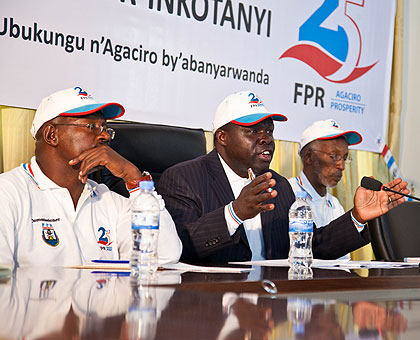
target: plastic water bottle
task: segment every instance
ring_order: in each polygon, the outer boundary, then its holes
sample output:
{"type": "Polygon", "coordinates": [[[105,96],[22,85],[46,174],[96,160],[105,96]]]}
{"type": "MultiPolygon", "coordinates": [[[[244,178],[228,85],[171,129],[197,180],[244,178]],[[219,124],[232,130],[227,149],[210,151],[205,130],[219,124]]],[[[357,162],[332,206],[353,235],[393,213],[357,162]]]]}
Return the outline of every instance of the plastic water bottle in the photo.
{"type": "Polygon", "coordinates": [[[290,266],[289,274],[303,275],[312,276],[312,271],[311,267],[313,259],[312,248],[313,225],[312,212],[310,206],[306,201],[307,193],[304,191],[299,191],[295,193],[296,197],[296,201],[291,205],[289,212],[289,232],[290,244],[288,261],[290,266]]]}
{"type": "Polygon", "coordinates": [[[157,250],[159,227],[159,222],[160,206],[158,200],[153,194],[153,189],[154,185],[153,181],[143,181],[139,183],[140,192],[138,196],[134,201],[132,205],[132,229],[133,243],[132,254],[130,262],[131,271],[134,275],[142,273],[152,273],[156,271],[158,265],[157,254],[157,250]]]}

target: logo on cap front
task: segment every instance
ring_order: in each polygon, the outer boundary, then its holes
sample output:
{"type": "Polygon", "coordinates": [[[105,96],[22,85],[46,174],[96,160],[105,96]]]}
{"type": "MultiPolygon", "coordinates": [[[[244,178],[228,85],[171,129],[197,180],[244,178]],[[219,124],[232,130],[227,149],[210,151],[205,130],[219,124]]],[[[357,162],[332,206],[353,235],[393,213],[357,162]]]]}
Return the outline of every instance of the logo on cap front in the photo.
{"type": "Polygon", "coordinates": [[[340,127],[336,121],[332,120],[331,119],[332,126],[335,128],[340,128],[340,127]]]}
{"type": "Polygon", "coordinates": [[[79,91],[77,95],[79,97],[82,99],[92,98],[91,97],[91,95],[86,92],[88,91],[84,91],[81,87],[75,87],[74,90],[79,91]]]}
{"type": "Polygon", "coordinates": [[[257,96],[253,93],[249,93],[248,96],[249,97],[251,98],[249,102],[250,106],[253,107],[263,106],[262,102],[258,96],[257,96]]]}

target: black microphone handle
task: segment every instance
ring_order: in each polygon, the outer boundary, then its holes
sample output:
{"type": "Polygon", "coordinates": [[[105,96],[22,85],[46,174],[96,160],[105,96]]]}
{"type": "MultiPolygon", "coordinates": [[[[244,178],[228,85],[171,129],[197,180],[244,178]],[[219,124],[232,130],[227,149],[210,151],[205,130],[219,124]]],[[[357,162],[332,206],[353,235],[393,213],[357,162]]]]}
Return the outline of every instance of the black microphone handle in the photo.
{"type": "Polygon", "coordinates": [[[382,186],[382,190],[387,191],[401,195],[415,200],[420,201],[420,198],[419,198],[406,194],[396,191],[384,186],[382,186]]]}

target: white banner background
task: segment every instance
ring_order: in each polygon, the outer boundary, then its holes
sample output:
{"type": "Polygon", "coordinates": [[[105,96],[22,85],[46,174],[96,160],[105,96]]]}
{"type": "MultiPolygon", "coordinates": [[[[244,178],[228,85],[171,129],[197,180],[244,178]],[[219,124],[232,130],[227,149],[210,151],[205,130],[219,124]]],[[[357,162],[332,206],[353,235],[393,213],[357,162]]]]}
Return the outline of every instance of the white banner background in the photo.
{"type": "MultiPolygon", "coordinates": [[[[0,66],[2,77],[0,88],[0,104],[36,109],[42,97],[59,90],[79,85],[92,93],[98,101],[118,101],[126,107],[125,119],[137,121],[210,129],[213,115],[217,106],[225,97],[233,92],[250,89],[260,96],[268,109],[285,114],[290,120],[286,123],[276,123],[275,137],[279,139],[297,141],[304,129],[318,119],[335,118],[343,128],[360,131],[364,139],[357,149],[380,152],[378,141],[386,136],[395,13],[395,0],[296,0],[292,1],[248,0],[122,0],[2,0],[0,6],[0,66]],[[375,64],[368,72],[353,81],[342,83],[328,81],[306,63],[295,58],[278,58],[291,47],[304,44],[312,46],[336,62],[341,62],[329,51],[315,41],[299,41],[299,28],[310,18],[319,21],[308,28],[325,28],[333,32],[341,25],[348,40],[348,52],[342,67],[329,78],[344,79],[356,66],[363,67],[375,64]],[[84,48],[80,50],[45,44],[45,31],[55,39],[56,32],[62,33],[65,39],[71,36],[78,37],[80,47],[84,38],[84,48]],[[242,80],[234,79],[232,69],[227,76],[228,67],[255,72],[255,81],[242,80]],[[191,71],[191,60],[213,64],[211,72],[191,71]],[[115,60],[116,45],[126,46],[130,51],[130,59],[115,60]],[[241,6],[248,17],[251,10],[250,32],[247,32],[243,18],[239,19],[241,6]],[[135,49],[147,53],[145,61],[134,61],[131,52],[135,49]],[[178,58],[175,65],[167,63],[171,57],[178,58]],[[173,14],[169,13],[167,4],[174,4],[173,14]],[[91,40],[99,41],[92,51],[91,40]],[[24,40],[22,34],[27,36],[31,29],[30,39],[24,40]],[[222,65],[226,66],[226,75],[222,74],[222,65]],[[315,100],[316,91],[323,97],[315,100]],[[214,70],[219,67],[217,77],[214,70]],[[312,87],[314,94],[309,98],[312,87]]],[[[339,47],[346,50],[346,42],[339,47]]],[[[138,58],[140,52],[134,52],[134,57],[138,58]]],[[[322,35],[314,34],[315,40],[322,35]]]]}

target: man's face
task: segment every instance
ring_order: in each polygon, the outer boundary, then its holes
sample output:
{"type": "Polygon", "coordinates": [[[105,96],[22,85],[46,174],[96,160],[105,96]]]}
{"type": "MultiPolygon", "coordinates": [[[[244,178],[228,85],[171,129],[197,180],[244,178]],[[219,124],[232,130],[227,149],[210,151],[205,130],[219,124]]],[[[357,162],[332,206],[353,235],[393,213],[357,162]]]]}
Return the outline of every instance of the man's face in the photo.
{"type": "Polygon", "coordinates": [[[224,130],[226,137],[225,154],[228,159],[224,159],[234,171],[241,177],[247,177],[247,169],[252,168],[257,176],[268,170],[274,152],[275,146],[273,135],[274,125],[272,119],[268,118],[255,125],[247,126],[241,126],[229,123],[224,130]]]}
{"type": "Polygon", "coordinates": [[[308,145],[312,151],[313,171],[315,175],[311,177],[317,182],[313,184],[314,188],[321,185],[325,187],[335,187],[341,179],[343,170],[345,169],[345,160],[348,156],[348,143],[344,137],[330,140],[317,140],[308,145]],[[337,161],[333,159],[341,159],[337,161]]]}
{"type": "Polygon", "coordinates": [[[82,153],[82,152],[110,142],[110,136],[104,131],[100,134],[100,126],[106,127],[106,122],[101,113],[95,113],[90,115],[78,117],[57,117],[52,123],[58,129],[59,145],[64,159],[69,160],[74,158],[82,153]],[[95,128],[93,130],[89,129],[88,124],[94,124],[95,128]]]}

